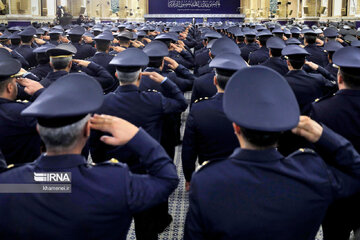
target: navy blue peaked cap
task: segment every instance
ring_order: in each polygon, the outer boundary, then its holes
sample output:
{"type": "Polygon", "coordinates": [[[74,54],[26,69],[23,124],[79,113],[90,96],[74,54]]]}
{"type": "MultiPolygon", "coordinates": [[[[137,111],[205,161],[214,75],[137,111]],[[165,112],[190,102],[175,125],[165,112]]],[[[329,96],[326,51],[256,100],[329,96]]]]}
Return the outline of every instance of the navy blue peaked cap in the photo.
{"type": "Polygon", "coordinates": [[[223,105],[225,113],[231,121],[242,127],[253,130],[271,132],[282,132],[296,127],[299,121],[300,112],[296,98],[291,88],[283,76],[269,68],[261,66],[253,66],[255,67],[241,69],[233,75],[226,86],[223,105]]]}
{"type": "Polygon", "coordinates": [[[28,107],[22,111],[21,116],[27,116],[36,117],[40,125],[45,127],[56,128],[69,125],[80,120],[88,114],[97,111],[103,103],[104,97],[101,85],[93,78],[83,73],[72,73],[60,78],[50,86],[28,107]]]}
{"type": "Polygon", "coordinates": [[[219,54],[228,52],[233,53],[239,55],[241,54],[241,50],[240,49],[234,41],[227,37],[222,38],[218,39],[217,39],[213,44],[211,48],[211,53],[213,56],[217,56],[219,54]]]}
{"type": "Polygon", "coordinates": [[[167,45],[160,41],[157,40],[150,42],[143,50],[145,54],[149,57],[164,57],[169,55],[169,53],[167,45]]]}

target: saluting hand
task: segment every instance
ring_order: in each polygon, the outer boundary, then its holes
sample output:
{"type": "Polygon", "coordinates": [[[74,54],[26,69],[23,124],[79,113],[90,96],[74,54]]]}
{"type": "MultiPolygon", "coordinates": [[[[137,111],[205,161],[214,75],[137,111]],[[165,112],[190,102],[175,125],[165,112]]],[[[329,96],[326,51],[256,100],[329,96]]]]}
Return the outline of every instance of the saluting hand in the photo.
{"type": "Polygon", "coordinates": [[[169,63],[168,65],[172,70],[176,70],[177,69],[179,65],[176,61],[169,57],[164,57],[164,60],[169,63]]]}
{"type": "Polygon", "coordinates": [[[45,87],[39,83],[39,82],[25,78],[17,78],[16,80],[21,86],[25,87],[24,90],[27,94],[32,95],[39,90],[45,87]]]}
{"type": "Polygon", "coordinates": [[[127,121],[120,118],[115,117],[107,115],[99,115],[95,114],[90,121],[90,127],[93,129],[109,133],[113,136],[103,136],[99,139],[105,143],[109,145],[117,146],[126,144],[136,135],[139,130],[136,126],[127,121]]]}
{"type": "Polygon", "coordinates": [[[143,71],[142,76],[147,76],[152,80],[158,83],[162,83],[165,79],[165,77],[156,72],[144,72],[143,71]]]}
{"type": "Polygon", "coordinates": [[[73,59],[72,61],[80,65],[80,66],[87,67],[88,67],[91,62],[89,61],[83,60],[73,59]]]}
{"type": "Polygon", "coordinates": [[[323,131],[323,127],[318,123],[310,118],[306,116],[301,116],[300,119],[298,126],[291,131],[295,134],[303,137],[309,141],[313,143],[315,143],[319,140],[321,136],[323,131]]]}

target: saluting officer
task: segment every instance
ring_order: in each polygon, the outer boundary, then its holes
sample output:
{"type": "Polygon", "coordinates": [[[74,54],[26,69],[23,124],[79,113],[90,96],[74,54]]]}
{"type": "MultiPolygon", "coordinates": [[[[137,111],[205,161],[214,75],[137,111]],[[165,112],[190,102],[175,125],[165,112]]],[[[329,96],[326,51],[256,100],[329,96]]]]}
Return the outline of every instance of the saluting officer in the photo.
{"type": "MultiPolygon", "coordinates": [[[[118,54],[110,63],[116,66],[117,72],[117,76],[120,82],[119,88],[113,93],[107,94],[103,105],[98,111],[99,113],[111,115],[123,118],[135,125],[143,128],[160,143],[162,133],[162,120],[166,114],[181,113],[186,109],[187,105],[182,93],[178,87],[170,80],[155,72],[141,73],[141,69],[148,65],[149,61],[148,57],[142,50],[135,48],[130,48],[118,54]],[[139,91],[141,75],[145,75],[150,77],[154,81],[162,85],[164,95],[158,92],[143,92],[139,91]]],[[[162,203],[144,212],[140,213],[135,216],[135,230],[137,239],[157,239],[157,235],[165,229],[170,223],[172,219],[168,212],[166,198],[162,203]]],[[[100,141],[102,133],[97,131],[92,133],[90,141],[90,145],[92,157],[95,162],[101,162],[107,159],[116,158],[129,164],[131,171],[135,173],[144,174],[146,171],[139,160],[139,156],[132,154],[127,147],[115,147],[104,144],[100,141]]]]}
{"type": "Polygon", "coordinates": [[[189,197],[190,205],[186,221],[184,239],[251,239],[255,240],[260,239],[294,240],[314,239],[327,209],[331,202],[340,197],[348,196],[360,190],[360,156],[349,142],[326,127],[320,125],[307,117],[301,117],[299,123],[299,109],[295,95],[283,77],[271,69],[259,66],[243,69],[234,74],[227,85],[224,96],[224,112],[233,124],[233,128],[241,146],[228,159],[220,161],[211,161],[200,169],[192,178],[189,197]],[[302,136],[316,145],[320,149],[332,153],[331,165],[327,166],[318,154],[308,149],[302,149],[285,158],[275,148],[281,132],[294,128],[293,132],[302,136]]]}
{"type": "MultiPolygon", "coordinates": [[[[114,39],[114,37],[111,32],[107,31],[105,31],[94,38],[94,39],[96,43],[96,47],[97,51],[93,57],[88,60],[96,63],[106,69],[107,69],[110,74],[116,79],[115,74],[116,70],[114,65],[109,65],[110,62],[114,57],[116,55],[110,54],[109,55],[111,43],[114,39]]],[[[118,87],[117,83],[116,86],[114,90],[118,87]]]]}
{"type": "Polygon", "coordinates": [[[262,63],[263,63],[269,59],[269,50],[266,45],[267,41],[272,35],[272,33],[268,30],[264,30],[260,32],[259,31],[258,36],[260,44],[260,48],[252,52],[249,56],[249,65],[258,65],[262,63]]]}
{"type": "Polygon", "coordinates": [[[36,34],[36,30],[34,27],[30,26],[26,28],[23,31],[19,33],[19,35],[21,38],[21,46],[18,47],[16,51],[23,56],[28,63],[29,63],[29,67],[33,67],[37,65],[37,63],[35,53],[33,53],[34,48],[33,50],[32,44],[34,40],[34,35],[36,34]]]}
{"type": "Polygon", "coordinates": [[[40,83],[45,87],[49,86],[59,78],[66,75],[70,72],[83,72],[95,78],[101,85],[103,87],[104,93],[110,92],[113,88],[114,84],[114,80],[110,73],[105,69],[99,65],[93,62],[82,60],[73,60],[73,56],[77,51],[75,47],[71,44],[61,44],[56,47],[48,49],[46,53],[50,56],[50,64],[53,69],[40,83]],[[73,62],[76,63],[73,66],[73,62]]]}
{"type": "Polygon", "coordinates": [[[276,71],[280,74],[284,76],[289,70],[286,62],[287,61],[282,58],[282,51],[286,46],[285,42],[281,39],[277,37],[272,37],[267,40],[266,45],[269,50],[269,54],[270,58],[260,65],[268,67],[276,71]]]}
{"type": "MultiPolygon", "coordinates": [[[[359,121],[360,113],[360,80],[358,72],[360,71],[360,49],[353,47],[345,47],[335,52],[332,58],[333,63],[340,67],[338,75],[338,85],[340,90],[333,95],[322,98],[314,103],[312,107],[311,117],[315,120],[322,123],[347,139],[352,143],[357,151],[360,152],[360,125],[359,121]]],[[[348,239],[352,230],[357,230],[360,226],[360,221],[358,217],[360,213],[360,208],[359,204],[360,196],[358,192],[357,194],[348,198],[337,201],[331,205],[327,212],[325,219],[323,223],[324,240],[343,240],[348,239]]],[[[324,160],[331,161],[332,157],[330,152],[325,152],[324,160]]]]}
{"type": "Polygon", "coordinates": [[[83,27],[79,26],[78,26],[71,29],[68,34],[71,42],[73,46],[78,50],[73,58],[83,60],[91,57],[96,53],[96,49],[91,46],[87,44],[83,44],[81,43],[83,34],[85,33],[85,29],[83,27]]]}
{"type": "Polygon", "coordinates": [[[34,68],[29,71],[39,78],[39,80],[41,80],[46,77],[49,73],[53,71],[53,70],[50,64],[50,59],[46,52],[49,50],[49,49],[57,47],[55,45],[48,43],[42,46],[37,48],[32,51],[36,54],[36,58],[38,63],[38,65],[34,68]]]}
{"type": "Polygon", "coordinates": [[[31,117],[26,117],[20,116],[21,111],[28,107],[30,103],[16,102],[18,91],[18,89],[15,77],[19,72],[21,68],[21,64],[10,56],[10,54],[1,54],[0,57],[0,129],[1,127],[0,136],[0,148],[6,159],[8,164],[14,164],[34,161],[40,154],[40,149],[41,143],[40,138],[36,130],[36,119],[31,117]]]}
{"type": "MultiPolygon", "coordinates": [[[[211,67],[212,71],[198,78],[194,81],[191,99],[191,103],[193,103],[197,100],[201,98],[210,97],[214,96],[217,92],[216,86],[212,83],[215,75],[215,72],[211,67]]],[[[240,56],[241,52],[237,45],[230,39],[226,37],[220,39],[214,40],[213,44],[210,44],[211,48],[210,53],[211,57],[213,58],[220,54],[225,53],[233,53],[240,56]]]]}
{"type": "Polygon", "coordinates": [[[233,133],[233,129],[230,121],[228,120],[223,111],[223,94],[227,83],[231,76],[237,71],[248,66],[241,56],[233,53],[223,53],[215,57],[210,63],[210,67],[214,68],[216,73],[213,82],[217,89],[217,94],[212,97],[200,99],[192,105],[186,124],[185,132],[182,149],[182,162],[183,170],[186,181],[186,188],[189,189],[189,185],[191,180],[191,176],[195,169],[195,164],[198,157],[199,164],[216,159],[227,158],[239,145],[237,139],[233,133]]]}
{"type": "Polygon", "coordinates": [[[70,74],[61,78],[44,91],[35,102],[22,112],[23,117],[36,117],[38,121],[38,131],[46,146],[47,152],[32,163],[10,169],[0,174],[0,183],[5,184],[33,184],[46,183],[37,181],[34,174],[68,174],[69,181],[65,183],[71,185],[71,193],[62,193],[54,194],[46,192],[38,193],[0,193],[0,210],[2,214],[0,221],[0,239],[7,239],[120,239],[125,240],[131,223],[132,215],[166,200],[176,187],[178,182],[175,166],[160,145],[143,130],[138,128],[126,121],[112,116],[96,116],[90,119],[90,114],[96,111],[102,105],[104,96],[101,86],[92,78],[83,74],[70,74]],[[101,164],[88,164],[87,160],[80,154],[90,135],[90,128],[110,133],[111,137],[105,135],[102,139],[105,143],[115,145],[125,145],[139,156],[141,163],[147,171],[146,175],[141,176],[131,173],[126,165],[114,161],[101,164]]]}

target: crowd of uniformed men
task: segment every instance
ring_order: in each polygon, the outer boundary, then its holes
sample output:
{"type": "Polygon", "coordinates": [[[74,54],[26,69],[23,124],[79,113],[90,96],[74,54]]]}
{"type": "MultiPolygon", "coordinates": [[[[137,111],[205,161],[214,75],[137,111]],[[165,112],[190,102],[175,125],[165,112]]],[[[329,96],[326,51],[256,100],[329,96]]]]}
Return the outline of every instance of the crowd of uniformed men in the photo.
{"type": "Polygon", "coordinates": [[[0,147],[1,151],[0,192],[3,184],[33,184],[37,180],[34,174],[53,172],[71,173],[71,193],[0,193],[0,239],[125,239],[133,218],[137,239],[154,240],[173,221],[168,212],[168,198],[179,182],[174,162],[175,147],[182,144],[182,163],[190,204],[186,220],[184,239],[313,239],[322,224],[325,239],[345,240],[360,227],[360,132],[360,36],[352,22],[330,23],[311,26],[296,24],[282,26],[276,23],[207,23],[203,24],[149,22],[145,23],[90,24],[55,26],[41,24],[25,27],[0,26],[0,147]],[[186,123],[184,138],[180,137],[181,115],[189,106],[190,110],[186,123]],[[190,105],[184,97],[184,92],[192,91],[190,105]],[[202,167],[194,174],[197,160],[202,167]]]}

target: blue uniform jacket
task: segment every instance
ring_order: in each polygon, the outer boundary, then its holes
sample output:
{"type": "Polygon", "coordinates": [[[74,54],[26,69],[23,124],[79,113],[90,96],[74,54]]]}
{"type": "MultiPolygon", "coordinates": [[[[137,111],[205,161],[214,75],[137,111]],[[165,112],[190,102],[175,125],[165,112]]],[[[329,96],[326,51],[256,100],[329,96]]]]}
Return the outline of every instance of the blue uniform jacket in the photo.
{"type": "Polygon", "coordinates": [[[269,53],[269,49],[265,47],[267,46],[262,46],[262,47],[255,51],[251,53],[250,52],[249,59],[249,65],[258,65],[265,62],[266,61],[270,58],[269,53]]]}
{"type": "Polygon", "coordinates": [[[125,164],[107,163],[96,165],[87,164],[86,158],[79,155],[41,156],[35,162],[11,169],[0,174],[0,183],[34,184],[34,173],[55,172],[71,172],[71,187],[72,193],[43,193],[9,194],[1,193],[0,198],[0,211],[2,215],[0,222],[0,239],[69,239],[108,239],[125,240],[132,219],[132,215],[155,205],[166,201],[178,184],[178,179],[175,167],[160,145],[144,131],[140,130],[126,146],[137,154],[148,171],[146,176],[131,173],[125,164]]]}
{"type": "Polygon", "coordinates": [[[309,115],[311,107],[311,103],[317,99],[327,94],[329,89],[334,85],[322,76],[318,74],[309,74],[302,70],[296,70],[290,71],[285,75],[285,77],[292,89],[296,97],[302,114],[309,115]]]}
{"type": "MultiPolygon", "coordinates": [[[[87,66],[89,67],[84,67],[73,64],[71,71],[72,72],[83,72],[95,78],[101,85],[104,91],[104,93],[107,93],[111,91],[116,83],[117,82],[111,75],[108,71],[99,65],[93,62],[92,62],[87,66]]],[[[58,71],[56,72],[51,72],[43,79],[39,82],[45,87],[48,87],[59,78],[69,73],[62,71],[58,71]]]]}
{"type": "Polygon", "coordinates": [[[192,94],[191,99],[191,103],[193,103],[197,100],[202,99],[200,98],[210,97],[214,96],[216,94],[217,90],[216,86],[214,84],[214,79],[215,73],[213,69],[212,71],[196,79],[195,80],[193,86],[192,94]]]}
{"type": "Polygon", "coordinates": [[[93,57],[96,52],[96,49],[90,45],[86,44],[74,43],[72,43],[75,47],[77,49],[77,53],[75,54],[74,59],[81,59],[83,60],[88,58],[93,57]]]}
{"type": "Polygon", "coordinates": [[[33,53],[33,48],[31,46],[27,45],[20,45],[15,51],[17,52],[24,57],[24,59],[28,62],[29,66],[29,67],[33,67],[37,65],[36,55],[37,54],[33,53]]]}
{"type": "Polygon", "coordinates": [[[37,76],[40,80],[46,77],[49,73],[53,71],[53,70],[49,63],[44,63],[46,64],[40,64],[35,67],[35,68],[30,70],[30,72],[37,76]]]}
{"type": "Polygon", "coordinates": [[[273,239],[280,240],[313,240],[319,228],[327,209],[331,202],[340,197],[344,197],[360,190],[360,156],[348,141],[324,126],[324,131],[316,146],[320,149],[332,152],[333,166],[342,166],[343,172],[325,164],[321,157],[312,150],[306,150],[298,151],[287,157],[282,156],[275,148],[260,151],[236,149],[231,157],[222,161],[214,161],[209,163],[197,172],[192,179],[189,198],[190,206],[185,225],[185,235],[184,240],[221,239],[236,240],[240,239],[255,240],[273,239]]]}
{"type": "MultiPolygon", "coordinates": [[[[98,112],[102,114],[106,114],[120,117],[139,127],[143,128],[155,139],[160,142],[162,131],[162,119],[167,114],[176,113],[180,113],[186,109],[187,105],[184,97],[181,91],[171,81],[167,80],[161,86],[167,97],[158,92],[145,92],[139,91],[139,88],[134,85],[128,85],[120,86],[115,92],[107,94],[105,97],[104,103],[98,112]]],[[[97,162],[102,162],[113,157],[120,159],[131,159],[129,165],[135,168],[139,167],[137,158],[133,156],[123,147],[117,147],[109,146],[101,142],[98,138],[103,134],[98,131],[94,131],[91,133],[90,144],[91,154],[94,161],[97,162]]]]}
{"type": "Polygon", "coordinates": [[[248,62],[250,53],[251,53],[259,49],[259,45],[256,43],[250,43],[244,46],[245,47],[240,48],[241,52],[241,55],[243,59],[247,62],[248,62]]]}
{"type": "Polygon", "coordinates": [[[284,75],[288,73],[289,70],[287,64],[285,60],[280,57],[272,57],[260,65],[268,67],[276,71],[280,74],[284,76],[284,75]]]}
{"type": "Polygon", "coordinates": [[[308,57],[307,55],[307,60],[315,63],[323,67],[324,67],[328,64],[328,60],[327,55],[322,49],[323,48],[319,47],[315,44],[310,44],[306,46],[303,48],[311,54],[308,57]]]}
{"type": "Polygon", "coordinates": [[[13,164],[30,162],[36,159],[40,154],[41,141],[36,129],[37,122],[35,118],[29,117],[23,117],[19,115],[23,110],[29,106],[29,103],[16,102],[2,98],[0,98],[0,148],[8,164],[13,164]]]}
{"type": "Polygon", "coordinates": [[[201,101],[193,104],[186,123],[185,134],[183,139],[182,154],[182,163],[184,175],[187,182],[190,182],[192,173],[195,171],[195,163],[198,157],[199,164],[201,164],[205,161],[216,159],[223,159],[229,157],[235,149],[240,146],[234,132],[232,125],[224,113],[223,108],[223,93],[218,93],[210,99],[201,101]]]}

